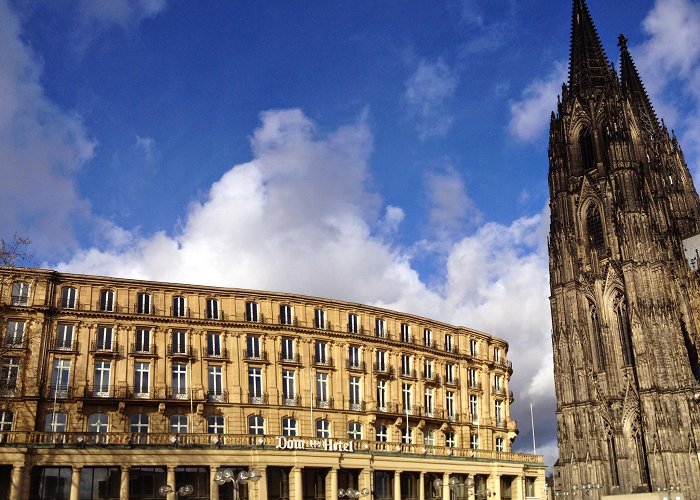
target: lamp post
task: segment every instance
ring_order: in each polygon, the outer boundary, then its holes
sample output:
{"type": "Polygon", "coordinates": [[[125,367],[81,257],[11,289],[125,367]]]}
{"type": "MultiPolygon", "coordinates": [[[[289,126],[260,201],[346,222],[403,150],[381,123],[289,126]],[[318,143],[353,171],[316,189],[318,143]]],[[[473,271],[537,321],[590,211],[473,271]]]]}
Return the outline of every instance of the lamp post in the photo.
{"type": "Polygon", "coordinates": [[[262,473],[255,468],[251,468],[246,471],[241,471],[236,475],[233,470],[229,468],[225,468],[225,469],[217,471],[214,477],[214,482],[219,486],[229,482],[233,483],[234,499],[239,498],[239,486],[247,484],[249,481],[254,482],[258,482],[262,477],[262,473]]]}
{"type": "Polygon", "coordinates": [[[158,493],[162,496],[166,496],[169,494],[174,493],[176,498],[180,496],[187,496],[193,493],[194,489],[191,485],[187,484],[180,487],[179,489],[175,490],[172,486],[168,485],[164,485],[159,488],[158,493]]]}
{"type": "Polygon", "coordinates": [[[574,485],[571,487],[572,491],[570,493],[569,491],[555,492],[555,497],[562,496],[575,496],[580,493],[582,497],[584,493],[589,496],[594,492],[598,491],[603,487],[598,483],[593,484],[589,482],[581,485],[574,485]]]}
{"type": "Polygon", "coordinates": [[[664,487],[660,486],[657,486],[657,491],[659,492],[663,492],[669,495],[670,496],[674,493],[680,493],[681,489],[680,484],[672,484],[664,487]]]}
{"type": "MultiPolygon", "coordinates": [[[[454,477],[450,477],[447,484],[451,492],[458,494],[462,491],[463,487],[467,489],[467,498],[473,494],[475,494],[473,490],[475,485],[473,478],[469,477],[465,482],[461,482],[458,478],[454,477]]],[[[442,490],[444,483],[440,478],[434,479],[432,484],[434,489],[438,491],[442,490]]],[[[487,491],[487,497],[489,494],[487,491]]]]}
{"type": "Polygon", "coordinates": [[[352,488],[346,489],[338,489],[338,498],[358,498],[369,495],[370,493],[369,489],[365,488],[361,490],[352,489],[352,488]]]}

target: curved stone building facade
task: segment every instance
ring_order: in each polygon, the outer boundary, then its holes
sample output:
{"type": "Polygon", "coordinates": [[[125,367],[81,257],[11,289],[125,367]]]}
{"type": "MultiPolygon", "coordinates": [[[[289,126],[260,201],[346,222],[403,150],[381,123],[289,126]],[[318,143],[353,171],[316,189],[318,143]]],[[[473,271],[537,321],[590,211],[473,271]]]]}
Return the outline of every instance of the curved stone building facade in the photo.
{"type": "Polygon", "coordinates": [[[348,487],[374,499],[541,498],[544,494],[544,467],[541,456],[513,453],[510,446],[518,431],[509,411],[513,396],[508,387],[512,371],[506,342],[482,332],[420,317],[353,303],[298,295],[68,274],[36,269],[0,268],[1,374],[0,399],[0,498],[116,498],[159,498],[159,487],[193,485],[192,498],[304,499],[344,498],[348,487]],[[253,467],[262,472],[262,480],[238,487],[231,482],[220,486],[214,482],[216,472],[229,467],[235,472],[253,467]]]}

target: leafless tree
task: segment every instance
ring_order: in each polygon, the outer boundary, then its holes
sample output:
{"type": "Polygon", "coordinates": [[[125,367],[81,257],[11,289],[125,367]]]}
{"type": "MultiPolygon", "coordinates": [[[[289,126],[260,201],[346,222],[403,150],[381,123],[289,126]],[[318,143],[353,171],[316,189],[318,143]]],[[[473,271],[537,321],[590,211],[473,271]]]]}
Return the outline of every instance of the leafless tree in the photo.
{"type": "Polygon", "coordinates": [[[6,241],[4,238],[0,238],[0,266],[12,266],[20,262],[29,260],[32,256],[28,249],[31,242],[28,238],[22,236],[17,233],[15,233],[10,241],[6,241]]]}

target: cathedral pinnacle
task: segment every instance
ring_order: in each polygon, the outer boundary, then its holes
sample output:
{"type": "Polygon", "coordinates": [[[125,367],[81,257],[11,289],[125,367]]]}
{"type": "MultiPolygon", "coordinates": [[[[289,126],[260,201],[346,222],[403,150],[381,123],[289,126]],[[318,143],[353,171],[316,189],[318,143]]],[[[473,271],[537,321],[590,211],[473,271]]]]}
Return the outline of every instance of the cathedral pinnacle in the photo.
{"type": "Polygon", "coordinates": [[[642,82],[627,46],[627,38],[621,33],[618,39],[621,52],[621,81],[623,90],[629,94],[637,116],[640,121],[643,128],[649,133],[653,135],[658,128],[658,120],[650,100],[642,82]]]}
{"type": "Polygon", "coordinates": [[[569,87],[574,96],[582,93],[606,88],[615,78],[614,72],[610,71],[610,66],[587,6],[584,0],[574,0],[572,20],[572,27],[569,74],[569,87]]]}

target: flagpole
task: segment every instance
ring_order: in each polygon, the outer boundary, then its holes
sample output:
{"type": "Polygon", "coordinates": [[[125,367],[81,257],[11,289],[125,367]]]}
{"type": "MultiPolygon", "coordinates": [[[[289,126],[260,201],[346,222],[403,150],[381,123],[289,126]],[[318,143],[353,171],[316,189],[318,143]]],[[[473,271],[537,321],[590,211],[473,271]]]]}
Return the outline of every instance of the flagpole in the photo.
{"type": "Polygon", "coordinates": [[[314,428],[315,423],[314,422],[313,413],[314,395],[313,372],[312,366],[313,358],[311,353],[310,355],[309,372],[310,398],[310,424],[311,430],[310,437],[315,437],[314,428]]]}
{"type": "Polygon", "coordinates": [[[535,431],[534,422],[533,407],[532,403],[530,404],[531,416],[532,433],[533,447],[533,454],[537,455],[536,450],[535,431]]]}

